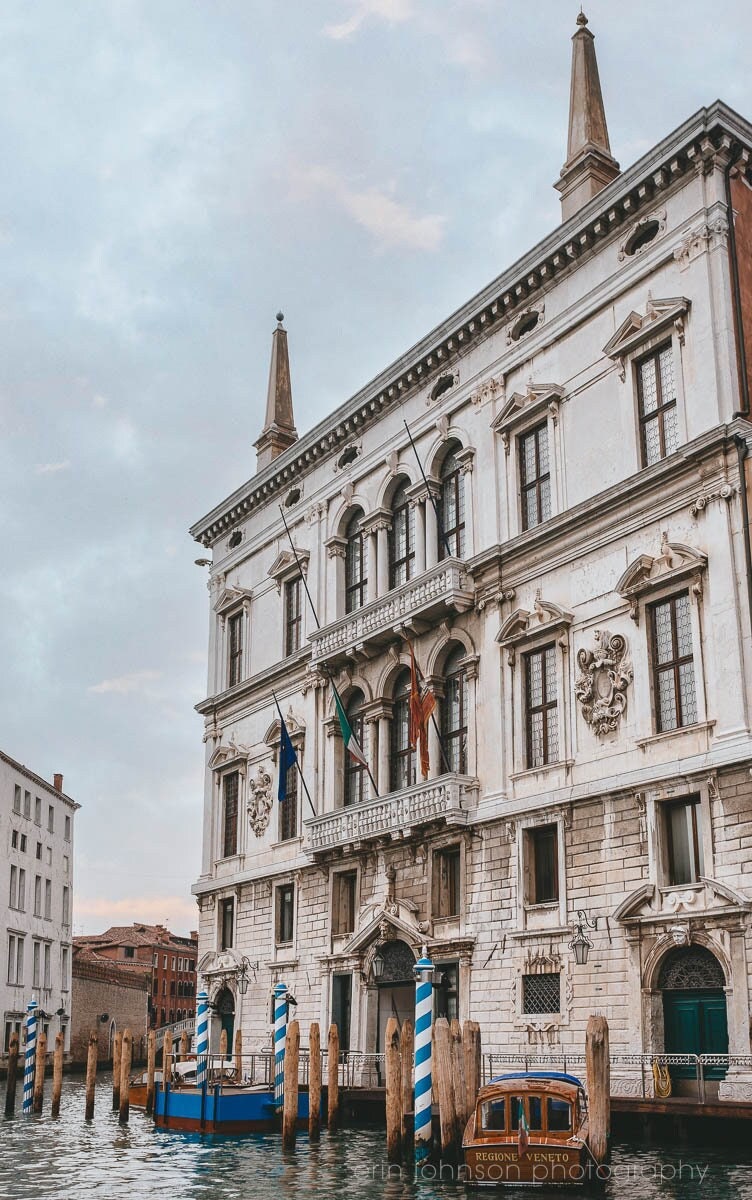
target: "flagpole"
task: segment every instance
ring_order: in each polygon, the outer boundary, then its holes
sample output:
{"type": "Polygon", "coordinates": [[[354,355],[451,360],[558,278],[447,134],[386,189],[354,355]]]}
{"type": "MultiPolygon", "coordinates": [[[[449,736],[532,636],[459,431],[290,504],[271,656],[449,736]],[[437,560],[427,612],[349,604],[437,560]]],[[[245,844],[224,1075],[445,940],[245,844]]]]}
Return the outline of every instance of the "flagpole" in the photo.
{"type": "MultiPolygon", "coordinates": [[[[307,798],[311,807],[314,817],[318,816],[315,808],[301,768],[297,753],[295,751],[295,764],[303,787],[307,798]]],[[[284,718],[277,698],[273,689],[272,694],[282,725],[285,725],[284,718]]]]}
{"type": "MultiPolygon", "coordinates": [[[[294,558],[299,571],[308,600],[317,628],[321,628],[320,622],[301,565],[282,506],[278,506],[294,558]]],[[[326,670],[329,682],[344,712],[344,705],[333,678],[327,668],[326,670]]],[[[376,798],[380,798],[377,786],[370,767],[366,761],[365,767],[375,794],[376,798]]]]}
{"type": "Polygon", "coordinates": [[[406,420],[403,421],[424,483],[426,487],[427,494],[434,510],[437,523],[437,528],[448,557],[454,557],[444,532],[442,519],[434,497],[429,485],[417,448],[406,420]]]}
{"type": "MultiPolygon", "coordinates": [[[[437,736],[441,758],[447,773],[451,773],[451,767],[447,758],[442,738],[436,718],[435,713],[431,712],[431,720],[437,736]]],[[[406,638],[407,643],[412,651],[414,664],[419,677],[419,681],[424,681],[425,678],[415,655],[414,648],[410,640],[406,638]]]]}

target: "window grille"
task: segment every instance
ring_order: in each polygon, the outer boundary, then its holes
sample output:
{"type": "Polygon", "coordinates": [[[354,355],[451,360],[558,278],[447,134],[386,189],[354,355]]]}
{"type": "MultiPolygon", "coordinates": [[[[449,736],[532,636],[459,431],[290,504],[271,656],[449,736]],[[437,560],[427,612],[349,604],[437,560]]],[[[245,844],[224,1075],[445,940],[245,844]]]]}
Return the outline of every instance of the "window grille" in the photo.
{"type": "Polygon", "coordinates": [[[522,1008],[524,1014],[547,1014],[560,1012],[560,973],[526,974],[522,976],[523,992],[523,1004],[522,1008]]]}

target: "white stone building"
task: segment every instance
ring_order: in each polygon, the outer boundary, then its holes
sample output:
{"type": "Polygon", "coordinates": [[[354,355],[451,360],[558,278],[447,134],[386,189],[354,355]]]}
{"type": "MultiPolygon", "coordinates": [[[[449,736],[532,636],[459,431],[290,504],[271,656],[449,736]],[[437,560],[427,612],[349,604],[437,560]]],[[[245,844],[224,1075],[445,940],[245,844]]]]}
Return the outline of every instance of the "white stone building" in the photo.
{"type": "MultiPolygon", "coordinates": [[[[200,908],[199,966],[217,1009],[239,1020],[251,1047],[267,1041],[269,988],[280,979],[295,993],[300,1021],[337,1019],[345,1047],[376,1051],[388,1016],[412,1011],[411,966],[423,942],[438,965],[437,1011],[481,1021],[485,1046],[581,1050],[588,1013],[606,1012],[615,1053],[750,1051],[752,778],[752,663],[749,504],[752,195],[749,174],[752,126],[720,102],[699,111],[624,172],[611,156],[591,33],[580,16],[574,42],[569,151],[560,178],[564,223],[312,431],[296,436],[285,330],[277,324],[257,474],[194,526],[193,536],[212,552],[208,697],[197,707],[205,720],[206,766],[202,873],[194,888],[200,908]],[[407,744],[408,638],[438,703],[427,782],[407,744]],[[279,732],[275,694],[301,756],[315,817],[301,788],[280,806],[276,800],[279,732]],[[339,689],[376,781],[346,761],[329,678],[339,689]],[[570,945],[579,910],[598,920],[587,965],[576,966],[570,945]],[[257,981],[240,997],[232,973],[243,955],[258,965],[257,981]],[[318,629],[302,590],[299,563],[319,615],[318,629]],[[408,420],[428,482],[408,442],[408,420]],[[298,562],[286,538],[280,506],[290,527],[298,562]]],[[[752,1097],[752,1074],[732,1061],[720,1094],[752,1097]]],[[[626,1066],[614,1072],[617,1090],[637,1086],[626,1066]]]]}
{"type": "Polygon", "coordinates": [[[33,996],[42,1015],[38,1026],[46,1031],[51,1049],[57,1032],[64,1031],[66,1054],[70,1047],[74,818],[79,805],[63,792],[63,776],[55,775],[52,785],[0,750],[0,844],[3,848],[3,860],[0,866],[0,911],[2,915],[2,969],[0,973],[0,1009],[3,1021],[2,1055],[6,1057],[12,1032],[18,1032],[22,1042],[26,1007],[33,996]]]}

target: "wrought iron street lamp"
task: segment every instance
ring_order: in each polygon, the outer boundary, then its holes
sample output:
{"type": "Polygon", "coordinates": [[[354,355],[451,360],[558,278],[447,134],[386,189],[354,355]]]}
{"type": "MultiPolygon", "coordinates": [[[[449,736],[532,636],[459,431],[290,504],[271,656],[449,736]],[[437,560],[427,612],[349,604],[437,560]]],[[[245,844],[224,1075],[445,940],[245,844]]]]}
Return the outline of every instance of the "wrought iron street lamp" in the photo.
{"type": "Polygon", "coordinates": [[[594,945],[585,931],[589,929],[596,930],[598,921],[597,915],[591,920],[584,910],[578,910],[574,936],[569,945],[574,954],[576,964],[581,966],[587,963],[589,952],[594,945]]]}
{"type": "Polygon", "coordinates": [[[385,961],[383,956],[378,949],[372,960],[371,967],[374,979],[377,983],[383,976],[385,965],[385,961]]]}
{"type": "Polygon", "coordinates": [[[238,990],[241,995],[246,995],[250,981],[250,972],[253,972],[253,981],[256,982],[256,973],[259,967],[258,962],[252,962],[245,956],[243,956],[235,972],[235,978],[238,990]]]}

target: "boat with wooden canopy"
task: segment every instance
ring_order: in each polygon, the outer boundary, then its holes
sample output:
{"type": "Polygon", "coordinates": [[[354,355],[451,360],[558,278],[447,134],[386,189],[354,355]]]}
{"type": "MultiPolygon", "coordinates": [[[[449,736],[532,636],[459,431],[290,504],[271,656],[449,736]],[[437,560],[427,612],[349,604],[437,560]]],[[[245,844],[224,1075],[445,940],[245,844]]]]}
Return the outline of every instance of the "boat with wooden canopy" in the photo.
{"type": "Polygon", "coordinates": [[[582,1185],[597,1169],[587,1146],[588,1124],[585,1090],[580,1080],[571,1074],[533,1070],[497,1076],[479,1091],[475,1108],[466,1126],[463,1147],[467,1182],[476,1185],[582,1185]]]}

